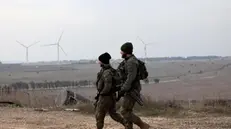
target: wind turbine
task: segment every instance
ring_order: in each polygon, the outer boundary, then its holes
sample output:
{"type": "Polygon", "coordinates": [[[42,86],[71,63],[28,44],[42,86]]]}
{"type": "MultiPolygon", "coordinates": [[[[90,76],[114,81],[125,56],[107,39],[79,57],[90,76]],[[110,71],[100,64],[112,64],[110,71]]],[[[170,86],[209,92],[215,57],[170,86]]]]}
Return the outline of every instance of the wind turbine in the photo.
{"type": "Polygon", "coordinates": [[[138,35],[137,38],[138,39],[144,44],[144,49],[145,61],[147,64],[147,47],[148,45],[152,45],[152,43],[145,43],[138,35]]]}
{"type": "Polygon", "coordinates": [[[17,44],[18,43],[25,48],[26,48],[26,60],[27,64],[29,61],[28,57],[29,59],[28,55],[29,57],[29,51],[28,51],[30,47],[31,47],[41,41],[38,41],[28,46],[27,46],[16,40],[17,44]]]}
{"type": "Polygon", "coordinates": [[[60,62],[60,51],[59,50],[61,49],[66,56],[67,55],[66,53],[60,44],[60,40],[61,40],[64,31],[63,30],[58,40],[57,43],[54,44],[47,44],[47,45],[43,45],[43,46],[56,46],[57,47],[57,61],[58,61],[58,64],[60,62]],[[59,49],[59,48],[61,48],[59,49]]]}

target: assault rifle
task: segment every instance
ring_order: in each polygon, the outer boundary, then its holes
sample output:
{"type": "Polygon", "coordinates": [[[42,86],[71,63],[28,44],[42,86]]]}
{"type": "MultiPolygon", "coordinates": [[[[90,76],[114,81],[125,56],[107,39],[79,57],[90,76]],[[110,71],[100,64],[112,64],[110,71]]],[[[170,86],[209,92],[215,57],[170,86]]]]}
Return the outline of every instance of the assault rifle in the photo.
{"type": "Polygon", "coordinates": [[[93,104],[95,109],[96,109],[99,97],[99,93],[98,92],[95,98],[95,102],[93,104]]]}
{"type": "MultiPolygon", "coordinates": [[[[126,93],[125,94],[129,96],[141,106],[145,105],[144,104],[144,103],[141,97],[139,92],[137,90],[134,90],[130,91],[126,93]]],[[[116,101],[119,101],[121,97],[125,96],[123,95],[118,95],[116,101]]],[[[121,88],[121,84],[119,89],[118,87],[119,91],[121,88]]]]}
{"type": "Polygon", "coordinates": [[[141,106],[145,105],[144,104],[144,103],[141,97],[139,92],[136,90],[134,90],[128,93],[128,95],[133,99],[141,106]]]}

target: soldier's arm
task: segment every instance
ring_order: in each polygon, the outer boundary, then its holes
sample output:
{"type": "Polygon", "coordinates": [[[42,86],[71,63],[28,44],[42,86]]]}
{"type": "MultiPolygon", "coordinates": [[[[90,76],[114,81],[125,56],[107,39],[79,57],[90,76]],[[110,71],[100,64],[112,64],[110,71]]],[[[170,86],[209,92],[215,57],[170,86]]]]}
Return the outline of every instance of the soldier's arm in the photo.
{"type": "Polygon", "coordinates": [[[95,82],[97,90],[99,90],[99,84],[100,76],[100,72],[98,72],[97,75],[96,81],[95,82]]]}
{"type": "Polygon", "coordinates": [[[112,87],[112,76],[110,72],[111,71],[105,71],[103,75],[103,80],[104,78],[103,82],[104,80],[104,86],[101,92],[99,93],[102,95],[108,94],[110,91],[112,87]]]}
{"type": "Polygon", "coordinates": [[[100,72],[97,73],[96,87],[98,91],[101,91],[103,87],[103,83],[102,83],[101,79],[103,76],[103,71],[101,68],[100,72]]]}
{"type": "Polygon", "coordinates": [[[130,90],[132,85],[131,86],[132,83],[135,79],[137,75],[137,67],[136,63],[132,61],[128,61],[127,64],[127,69],[128,73],[127,78],[122,88],[120,89],[124,91],[125,91],[125,92],[130,90]]]}
{"type": "Polygon", "coordinates": [[[117,72],[120,74],[124,73],[124,71],[125,61],[122,61],[119,65],[117,69],[117,72]]]}
{"type": "Polygon", "coordinates": [[[103,82],[100,80],[97,86],[98,93],[99,92],[101,92],[103,90],[104,86],[103,82]]]}

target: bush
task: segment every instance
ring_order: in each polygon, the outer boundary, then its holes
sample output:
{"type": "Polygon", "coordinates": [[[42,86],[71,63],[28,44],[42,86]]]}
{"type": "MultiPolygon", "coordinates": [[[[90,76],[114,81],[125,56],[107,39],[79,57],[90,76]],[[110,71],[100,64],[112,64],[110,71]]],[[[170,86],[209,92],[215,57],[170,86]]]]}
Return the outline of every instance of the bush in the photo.
{"type": "Polygon", "coordinates": [[[156,83],[159,83],[160,79],[154,79],[155,84],[156,83]]]}

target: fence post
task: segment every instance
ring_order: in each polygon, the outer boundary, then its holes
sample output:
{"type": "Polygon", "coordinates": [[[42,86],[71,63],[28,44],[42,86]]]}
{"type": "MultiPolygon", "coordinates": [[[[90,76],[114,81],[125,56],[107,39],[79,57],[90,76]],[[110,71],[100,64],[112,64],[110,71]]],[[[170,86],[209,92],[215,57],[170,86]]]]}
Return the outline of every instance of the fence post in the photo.
{"type": "Polygon", "coordinates": [[[188,99],[188,107],[190,110],[191,106],[191,99],[188,99]]]}

